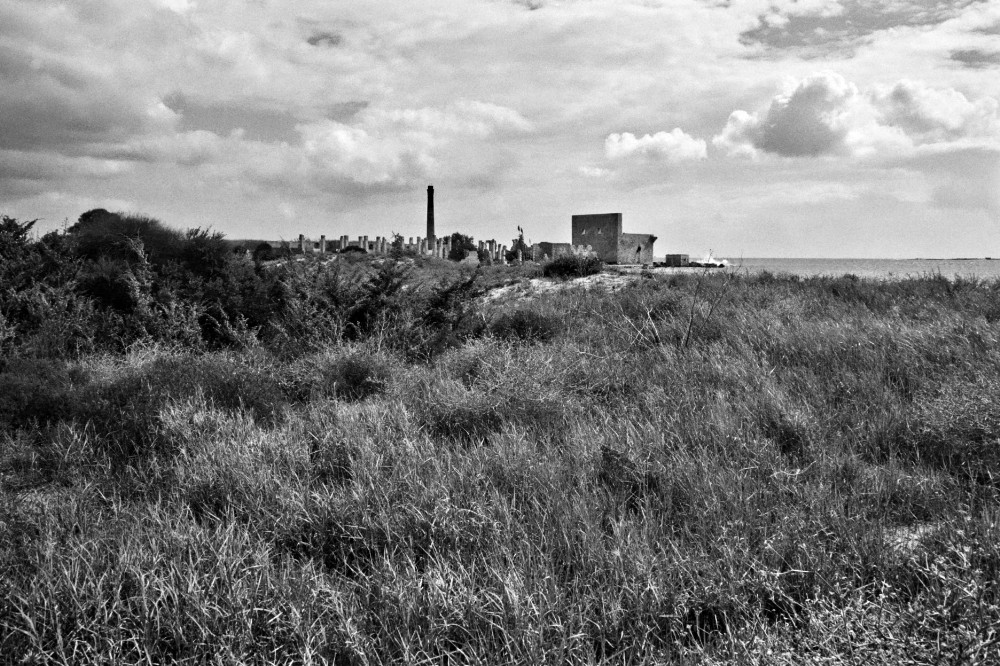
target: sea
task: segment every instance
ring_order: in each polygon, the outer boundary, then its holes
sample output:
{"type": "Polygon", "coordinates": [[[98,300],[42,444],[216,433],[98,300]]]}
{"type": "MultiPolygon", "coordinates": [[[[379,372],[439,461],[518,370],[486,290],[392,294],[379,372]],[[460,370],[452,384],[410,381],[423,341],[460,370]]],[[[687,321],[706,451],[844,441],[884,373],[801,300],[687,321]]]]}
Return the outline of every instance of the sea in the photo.
{"type": "Polygon", "coordinates": [[[791,274],[803,277],[822,276],[841,276],[847,274],[868,278],[896,279],[911,277],[941,276],[951,279],[958,277],[989,280],[1000,279],[1000,258],[916,258],[912,259],[804,258],[727,258],[729,269],[738,268],[752,273],[769,272],[776,274],[791,274]]]}

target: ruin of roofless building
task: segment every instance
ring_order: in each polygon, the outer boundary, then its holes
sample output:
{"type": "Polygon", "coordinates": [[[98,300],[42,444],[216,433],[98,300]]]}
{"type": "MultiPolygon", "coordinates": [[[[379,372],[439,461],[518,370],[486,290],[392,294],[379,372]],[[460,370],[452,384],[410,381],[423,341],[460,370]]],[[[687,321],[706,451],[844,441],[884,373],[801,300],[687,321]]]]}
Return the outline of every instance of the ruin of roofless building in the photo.
{"type": "MultiPolygon", "coordinates": [[[[632,234],[622,233],[622,213],[572,215],[572,243],[540,242],[532,246],[530,256],[537,260],[547,257],[553,259],[565,255],[593,255],[610,264],[651,264],[653,260],[653,247],[656,237],[649,234],[632,234]]],[[[404,250],[440,258],[447,258],[451,250],[451,237],[437,238],[435,232],[434,185],[427,185],[426,238],[410,238],[408,243],[403,244],[404,250]]],[[[378,236],[371,242],[368,236],[359,236],[357,241],[350,241],[348,236],[341,236],[338,240],[328,243],[325,236],[321,236],[318,245],[299,235],[300,253],[314,252],[325,253],[328,249],[339,252],[349,251],[354,248],[360,251],[385,254],[392,250],[392,240],[378,236]]],[[[509,248],[492,239],[479,244],[480,253],[484,253],[490,262],[504,262],[509,248]]]]}

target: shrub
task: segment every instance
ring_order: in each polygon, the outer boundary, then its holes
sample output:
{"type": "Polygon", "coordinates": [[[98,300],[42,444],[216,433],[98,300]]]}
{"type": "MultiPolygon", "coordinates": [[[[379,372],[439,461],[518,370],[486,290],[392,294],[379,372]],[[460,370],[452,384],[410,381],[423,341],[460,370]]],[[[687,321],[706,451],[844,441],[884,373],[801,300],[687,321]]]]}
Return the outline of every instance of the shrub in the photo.
{"type": "Polygon", "coordinates": [[[422,385],[418,390],[420,395],[415,396],[415,407],[419,418],[430,436],[466,445],[486,443],[503,425],[500,399],[474,389],[468,389],[457,382],[449,380],[422,385]]]}
{"type": "Polygon", "coordinates": [[[264,262],[273,260],[277,254],[269,242],[260,242],[254,249],[252,255],[254,261],[259,262],[264,262]]]}
{"type": "Polygon", "coordinates": [[[311,356],[300,360],[292,370],[292,377],[287,383],[286,392],[292,400],[303,402],[317,398],[334,397],[350,402],[356,402],[385,392],[390,378],[390,372],[384,359],[367,353],[355,352],[341,357],[311,356]]]}
{"type": "Polygon", "coordinates": [[[0,372],[0,428],[15,428],[27,426],[32,423],[49,424],[72,416],[74,387],[74,379],[78,382],[86,380],[84,375],[78,371],[71,374],[62,362],[40,359],[15,359],[5,363],[0,372]]]}
{"type": "Polygon", "coordinates": [[[130,260],[135,258],[134,245],[139,240],[153,263],[160,264],[179,260],[183,252],[184,236],[181,232],[167,227],[157,220],[146,216],[109,212],[103,209],[95,209],[81,214],[77,224],[69,228],[68,233],[73,240],[78,255],[84,258],[95,260],[102,257],[113,259],[130,260]]]}
{"type": "Polygon", "coordinates": [[[562,331],[562,322],[558,317],[541,313],[531,309],[519,309],[511,312],[505,312],[495,319],[490,326],[490,332],[495,337],[508,340],[518,340],[528,342],[542,342],[550,340],[562,331]]]}
{"type": "Polygon", "coordinates": [[[95,386],[82,402],[78,411],[83,421],[88,421],[113,453],[124,456],[119,462],[171,445],[161,439],[161,410],[171,401],[203,396],[208,405],[225,412],[247,411],[257,422],[272,425],[281,419],[286,401],[285,395],[272,371],[222,355],[203,355],[186,354],[158,358],[102,386],[95,386]]]}
{"type": "Polygon", "coordinates": [[[546,277],[568,278],[573,277],[582,277],[599,273],[603,270],[603,263],[599,258],[591,256],[565,255],[555,259],[544,265],[542,274],[546,277]]]}

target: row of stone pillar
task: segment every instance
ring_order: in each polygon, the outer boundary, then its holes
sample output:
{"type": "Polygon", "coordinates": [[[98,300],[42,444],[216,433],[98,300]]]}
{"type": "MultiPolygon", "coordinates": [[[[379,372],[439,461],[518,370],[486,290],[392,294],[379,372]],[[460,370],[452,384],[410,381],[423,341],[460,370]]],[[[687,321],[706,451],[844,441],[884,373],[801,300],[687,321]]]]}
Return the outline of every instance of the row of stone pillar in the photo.
{"type": "MultiPolygon", "coordinates": [[[[317,252],[323,254],[329,252],[339,252],[349,247],[357,247],[371,253],[380,254],[388,254],[392,249],[392,240],[385,237],[379,236],[370,241],[368,236],[359,236],[357,241],[351,241],[348,235],[341,236],[336,240],[328,241],[325,235],[320,236],[319,243],[315,245],[302,234],[299,234],[299,249],[302,254],[317,252]]],[[[410,237],[402,249],[424,255],[428,255],[440,258],[447,258],[451,250],[451,237],[433,239],[417,238],[410,237]]]]}
{"type": "Polygon", "coordinates": [[[508,250],[508,246],[498,244],[494,239],[486,241],[479,241],[478,248],[481,255],[485,253],[491,262],[497,263],[505,261],[508,250]]]}

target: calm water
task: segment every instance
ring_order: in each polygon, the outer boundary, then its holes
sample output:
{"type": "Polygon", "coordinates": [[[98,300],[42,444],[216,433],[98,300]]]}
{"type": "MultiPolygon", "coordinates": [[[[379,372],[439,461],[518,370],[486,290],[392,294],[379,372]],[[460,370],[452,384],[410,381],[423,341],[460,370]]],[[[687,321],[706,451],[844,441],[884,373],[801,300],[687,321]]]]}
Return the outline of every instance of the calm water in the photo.
{"type": "Polygon", "coordinates": [[[835,276],[853,274],[859,277],[886,278],[920,277],[939,273],[947,278],[962,277],[976,277],[986,279],[1000,279],[1000,260],[982,259],[806,259],[784,258],[747,258],[741,259],[729,258],[731,268],[739,265],[752,272],[769,271],[773,273],[788,273],[805,277],[822,275],[835,276]]]}

